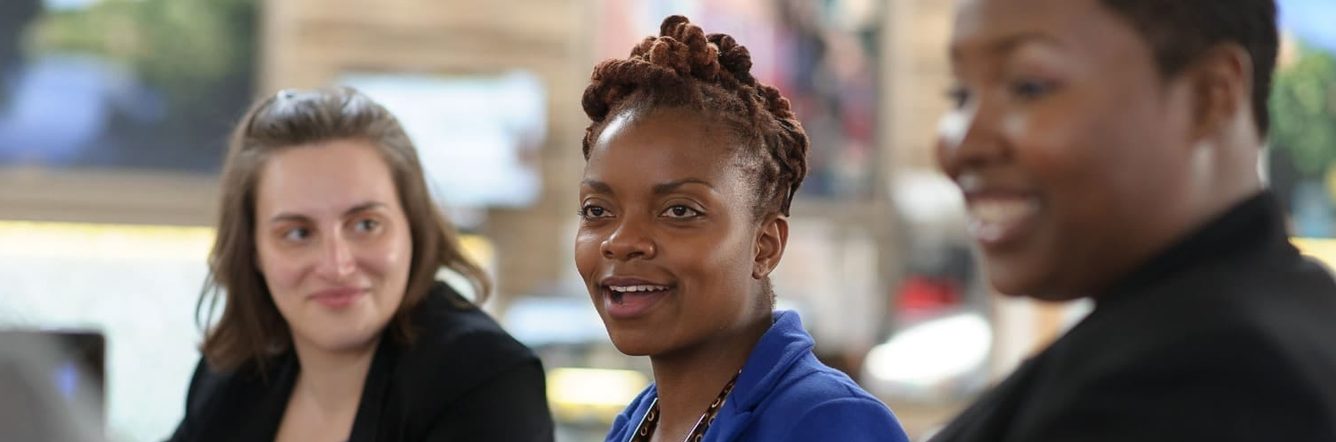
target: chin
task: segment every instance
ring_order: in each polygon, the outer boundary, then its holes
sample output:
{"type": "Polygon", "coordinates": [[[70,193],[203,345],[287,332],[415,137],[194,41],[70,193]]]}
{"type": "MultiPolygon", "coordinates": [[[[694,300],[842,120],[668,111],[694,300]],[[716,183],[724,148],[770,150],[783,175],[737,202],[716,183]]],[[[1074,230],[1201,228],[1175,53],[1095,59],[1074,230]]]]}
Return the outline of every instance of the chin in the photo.
{"type": "Polygon", "coordinates": [[[1040,283],[1034,279],[1010,278],[995,274],[989,276],[989,283],[997,293],[1009,298],[1027,298],[1049,302],[1062,302],[1080,299],[1089,296],[1085,292],[1066,290],[1055,287],[1051,284],[1040,283]]]}
{"type": "Polygon", "coordinates": [[[341,332],[332,332],[311,341],[326,351],[337,352],[361,350],[375,343],[380,336],[383,329],[372,332],[356,332],[349,330],[345,330],[341,332]]]}
{"type": "Polygon", "coordinates": [[[617,332],[609,329],[609,336],[615,348],[620,352],[629,356],[650,356],[658,352],[657,344],[653,336],[644,336],[636,332],[617,332]]]}

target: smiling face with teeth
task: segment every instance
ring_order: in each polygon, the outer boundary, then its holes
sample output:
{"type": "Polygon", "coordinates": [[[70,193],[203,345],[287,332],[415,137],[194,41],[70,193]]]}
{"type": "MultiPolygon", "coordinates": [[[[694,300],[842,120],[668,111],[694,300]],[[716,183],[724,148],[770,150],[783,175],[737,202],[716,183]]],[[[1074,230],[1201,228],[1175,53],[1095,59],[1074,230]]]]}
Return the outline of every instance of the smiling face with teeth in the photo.
{"type": "Polygon", "coordinates": [[[788,230],[782,217],[768,216],[763,223],[753,216],[754,192],[724,132],[696,114],[675,108],[644,111],[626,111],[611,120],[591,149],[580,190],[580,225],[575,244],[576,265],[616,347],[626,354],[659,357],[688,354],[713,345],[726,345],[770,326],[770,301],[762,281],[778,262],[788,230]]]}
{"type": "Polygon", "coordinates": [[[1220,173],[1221,149],[1203,148],[1216,141],[1202,127],[1226,127],[1234,121],[1206,121],[1219,110],[1208,72],[1190,69],[1167,77],[1158,70],[1152,49],[1131,24],[1095,0],[968,0],[958,10],[951,51],[957,108],[942,119],[937,153],[940,166],[959,185],[966,197],[970,233],[980,247],[992,285],[1002,293],[1057,300],[1096,295],[1221,207],[1220,176],[1244,182],[1246,173],[1229,177],[1220,173]]]}

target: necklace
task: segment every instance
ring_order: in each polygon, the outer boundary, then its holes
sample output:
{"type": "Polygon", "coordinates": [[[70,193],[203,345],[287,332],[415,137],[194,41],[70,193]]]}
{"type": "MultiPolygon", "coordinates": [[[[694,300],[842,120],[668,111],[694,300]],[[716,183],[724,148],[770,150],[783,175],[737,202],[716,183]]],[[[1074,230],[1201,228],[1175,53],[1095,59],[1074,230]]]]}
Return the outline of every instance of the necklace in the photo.
{"type": "MultiPolygon", "coordinates": [[[[731,391],[740,373],[740,370],[727,383],[716,398],[702,415],[687,437],[683,442],[698,442],[702,440],[705,433],[714,421],[716,415],[725,402],[728,395],[731,391]]],[[[659,415],[658,398],[655,397],[648,411],[635,431],[627,442],[649,442],[657,427],[659,415]]]]}

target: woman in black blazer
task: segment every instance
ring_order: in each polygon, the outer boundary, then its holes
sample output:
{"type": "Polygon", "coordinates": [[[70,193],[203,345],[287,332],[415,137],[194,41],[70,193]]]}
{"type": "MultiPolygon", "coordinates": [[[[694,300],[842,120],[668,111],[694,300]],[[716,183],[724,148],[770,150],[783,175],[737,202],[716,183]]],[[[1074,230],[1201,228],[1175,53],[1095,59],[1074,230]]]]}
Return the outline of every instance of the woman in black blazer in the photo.
{"type": "Polygon", "coordinates": [[[1336,441],[1336,283],[1327,269],[1303,257],[1289,242],[1284,212],[1257,172],[1268,126],[1267,98],[1279,43],[1274,0],[980,0],[960,3],[950,49],[957,108],[942,121],[938,162],[964,193],[971,231],[993,287],[1005,294],[1052,301],[1090,298],[1095,309],[1049,346],[1033,356],[934,437],[938,442],[1129,441],[1336,441]]]}
{"type": "Polygon", "coordinates": [[[199,304],[213,307],[220,296],[226,300],[222,314],[208,331],[201,348],[203,356],[190,385],[185,416],[171,440],[548,441],[554,437],[541,364],[531,351],[508,335],[492,318],[435,276],[443,267],[464,278],[481,298],[489,291],[484,273],[461,253],[455,233],[431,200],[414,147],[395,118],[379,105],[350,88],[284,91],[259,103],[242,121],[233,138],[223,174],[221,218],[210,262],[211,278],[199,304]]]}

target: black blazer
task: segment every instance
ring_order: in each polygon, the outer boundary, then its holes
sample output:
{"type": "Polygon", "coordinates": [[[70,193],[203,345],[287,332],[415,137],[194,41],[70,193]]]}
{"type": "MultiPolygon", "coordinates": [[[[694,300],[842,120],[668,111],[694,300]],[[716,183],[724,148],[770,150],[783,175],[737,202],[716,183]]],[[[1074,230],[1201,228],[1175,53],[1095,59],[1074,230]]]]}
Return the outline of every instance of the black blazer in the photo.
{"type": "Polygon", "coordinates": [[[1265,192],[1243,203],[1175,245],[1098,298],[1094,311],[1046,350],[1029,360],[935,436],[933,441],[1336,441],[1336,285],[1326,269],[1300,256],[1288,242],[1279,208],[1265,192]]]}
{"type": "MultiPolygon", "coordinates": [[[[477,308],[461,308],[463,299],[445,284],[437,282],[414,318],[420,332],[411,348],[384,341],[378,348],[368,374],[349,441],[553,441],[553,424],[546,399],[544,371],[536,355],[505,332],[492,318],[477,308]]],[[[211,371],[201,359],[189,389],[185,416],[171,441],[249,441],[274,440],[299,370],[296,358],[291,351],[277,359],[263,377],[254,372],[222,373],[211,371]]]]}

